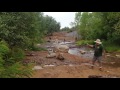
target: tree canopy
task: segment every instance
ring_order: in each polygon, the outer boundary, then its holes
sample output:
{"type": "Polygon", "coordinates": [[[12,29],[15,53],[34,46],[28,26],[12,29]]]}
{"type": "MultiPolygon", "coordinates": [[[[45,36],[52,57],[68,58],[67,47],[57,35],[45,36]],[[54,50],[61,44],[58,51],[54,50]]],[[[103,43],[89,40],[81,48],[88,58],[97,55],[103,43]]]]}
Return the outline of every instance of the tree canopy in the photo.
{"type": "Polygon", "coordinates": [[[9,77],[7,78],[14,77],[29,77],[30,74],[31,76],[31,68],[26,67],[23,65],[22,64],[22,60],[23,60],[25,56],[24,49],[29,49],[34,46],[35,43],[41,43],[41,40],[42,42],[44,36],[60,30],[60,23],[56,21],[53,17],[49,16],[45,16],[42,12],[0,12],[0,77],[9,77]]]}
{"type": "Polygon", "coordinates": [[[86,12],[80,13],[82,12],[77,12],[75,15],[75,19],[76,27],[77,27],[80,34],[83,40],[84,39],[94,39],[99,38],[105,40],[109,40],[107,41],[113,42],[119,45],[120,45],[120,41],[119,43],[120,39],[120,13],[118,12],[91,12],[93,13],[86,12]]]}

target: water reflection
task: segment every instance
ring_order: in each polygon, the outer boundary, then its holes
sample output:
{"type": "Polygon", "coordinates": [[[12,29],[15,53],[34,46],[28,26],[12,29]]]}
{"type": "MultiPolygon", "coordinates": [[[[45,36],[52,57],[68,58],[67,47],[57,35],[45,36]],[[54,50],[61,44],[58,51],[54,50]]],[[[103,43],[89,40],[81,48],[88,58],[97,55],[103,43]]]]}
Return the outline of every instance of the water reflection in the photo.
{"type": "Polygon", "coordinates": [[[79,56],[86,58],[93,58],[94,53],[93,50],[91,50],[87,48],[83,47],[85,48],[70,48],[68,52],[68,53],[79,56]],[[80,53],[81,49],[82,50],[86,52],[84,54],[80,53]]]}

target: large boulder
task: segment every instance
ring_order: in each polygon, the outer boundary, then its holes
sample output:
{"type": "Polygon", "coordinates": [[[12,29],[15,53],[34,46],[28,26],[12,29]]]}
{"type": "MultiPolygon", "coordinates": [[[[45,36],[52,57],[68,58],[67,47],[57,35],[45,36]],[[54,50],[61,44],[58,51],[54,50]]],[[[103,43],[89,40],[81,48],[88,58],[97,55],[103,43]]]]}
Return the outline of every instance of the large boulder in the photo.
{"type": "Polygon", "coordinates": [[[68,52],[69,48],[67,45],[59,45],[61,44],[57,45],[54,47],[54,51],[59,52],[68,52]]]}
{"type": "Polygon", "coordinates": [[[69,48],[67,45],[62,45],[60,44],[58,39],[57,40],[56,38],[55,43],[53,43],[54,49],[54,51],[58,52],[56,51],[63,52],[68,52],[69,48]]]}

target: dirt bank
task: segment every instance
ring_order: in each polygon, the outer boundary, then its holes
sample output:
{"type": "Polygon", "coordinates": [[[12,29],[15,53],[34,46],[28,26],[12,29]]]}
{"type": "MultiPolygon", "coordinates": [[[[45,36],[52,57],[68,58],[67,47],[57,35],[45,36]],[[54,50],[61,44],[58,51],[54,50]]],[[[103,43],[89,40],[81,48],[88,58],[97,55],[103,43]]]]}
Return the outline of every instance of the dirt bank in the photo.
{"type": "MultiPolygon", "coordinates": [[[[35,62],[37,66],[41,67],[40,69],[36,70],[34,70],[33,76],[30,78],[88,78],[88,76],[93,75],[98,75],[106,77],[111,77],[113,78],[120,77],[120,69],[119,64],[117,67],[113,67],[115,63],[107,62],[107,60],[106,59],[103,63],[103,70],[101,71],[100,72],[97,65],[94,69],[92,69],[90,68],[91,64],[91,59],[86,59],[79,56],[74,55],[67,53],[63,53],[63,55],[65,59],[65,60],[62,61],[55,58],[46,58],[46,55],[49,53],[46,51],[35,51],[37,52],[32,52],[33,54],[33,56],[27,56],[24,62],[28,63],[29,62],[35,62]]],[[[66,36],[67,33],[63,32],[59,32],[61,33],[54,33],[53,36],[50,36],[52,40],[58,39],[59,40],[63,40],[65,39],[67,41],[75,41],[75,39],[69,36],[66,36]]],[[[50,37],[46,37],[45,40],[48,40],[49,38],[50,37]]]]}

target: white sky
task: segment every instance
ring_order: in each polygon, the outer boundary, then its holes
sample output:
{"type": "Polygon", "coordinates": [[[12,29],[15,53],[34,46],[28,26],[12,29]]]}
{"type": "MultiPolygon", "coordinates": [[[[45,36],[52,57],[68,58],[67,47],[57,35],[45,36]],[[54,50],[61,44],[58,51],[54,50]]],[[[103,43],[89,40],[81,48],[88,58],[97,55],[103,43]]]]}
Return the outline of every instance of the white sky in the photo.
{"type": "Polygon", "coordinates": [[[53,17],[53,19],[54,17],[57,22],[60,22],[61,26],[61,28],[67,27],[71,27],[70,24],[72,22],[74,22],[75,14],[77,12],[44,12],[43,11],[44,15],[48,15],[53,17]]]}

